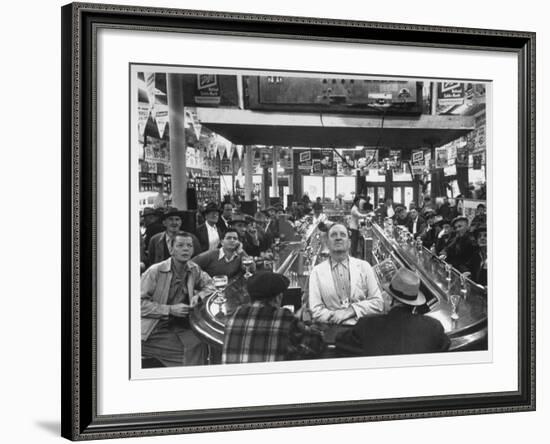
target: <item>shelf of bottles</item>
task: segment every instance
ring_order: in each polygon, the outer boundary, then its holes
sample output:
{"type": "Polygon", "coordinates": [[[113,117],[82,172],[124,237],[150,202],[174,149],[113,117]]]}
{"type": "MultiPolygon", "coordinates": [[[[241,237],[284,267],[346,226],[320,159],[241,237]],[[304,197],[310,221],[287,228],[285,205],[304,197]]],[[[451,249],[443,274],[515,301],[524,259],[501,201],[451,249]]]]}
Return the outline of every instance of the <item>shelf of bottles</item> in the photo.
{"type": "Polygon", "coordinates": [[[200,203],[214,202],[218,203],[220,200],[220,181],[219,177],[194,176],[188,180],[188,188],[195,189],[197,201],[200,203]]]}

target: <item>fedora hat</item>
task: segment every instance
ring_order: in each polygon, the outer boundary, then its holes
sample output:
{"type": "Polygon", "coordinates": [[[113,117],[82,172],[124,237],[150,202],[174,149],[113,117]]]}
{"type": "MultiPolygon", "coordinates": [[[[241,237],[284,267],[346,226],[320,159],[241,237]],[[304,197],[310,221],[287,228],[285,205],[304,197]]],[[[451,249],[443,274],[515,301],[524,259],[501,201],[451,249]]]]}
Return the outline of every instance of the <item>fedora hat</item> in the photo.
{"type": "Polygon", "coordinates": [[[440,216],[436,216],[436,220],[434,224],[436,226],[443,227],[443,225],[451,225],[451,223],[449,219],[444,218],[440,216]]]}
{"type": "Polygon", "coordinates": [[[220,213],[220,211],[218,207],[214,202],[209,202],[211,203],[208,203],[203,211],[203,214],[207,215],[205,214],[212,212],[220,213]]]}
{"type": "Polygon", "coordinates": [[[150,215],[161,216],[163,213],[162,209],[158,208],[157,209],[150,207],[146,207],[143,209],[142,216],[143,217],[145,217],[150,215]]]}
{"type": "Polygon", "coordinates": [[[425,296],[419,291],[420,285],[420,280],[417,274],[402,266],[394,275],[390,283],[385,285],[384,288],[393,298],[407,305],[418,306],[425,304],[426,302],[425,296]]]}
{"type": "Polygon", "coordinates": [[[178,217],[183,218],[184,212],[174,207],[168,207],[164,212],[162,215],[162,220],[164,220],[169,217],[173,216],[177,216],[178,217]]]}
{"type": "Polygon", "coordinates": [[[238,223],[248,224],[248,221],[244,214],[234,214],[231,219],[230,222],[230,226],[234,225],[238,223]]]}
{"type": "Polygon", "coordinates": [[[478,235],[483,232],[487,233],[487,229],[486,225],[478,225],[473,231],[474,236],[477,238],[478,235]]]}

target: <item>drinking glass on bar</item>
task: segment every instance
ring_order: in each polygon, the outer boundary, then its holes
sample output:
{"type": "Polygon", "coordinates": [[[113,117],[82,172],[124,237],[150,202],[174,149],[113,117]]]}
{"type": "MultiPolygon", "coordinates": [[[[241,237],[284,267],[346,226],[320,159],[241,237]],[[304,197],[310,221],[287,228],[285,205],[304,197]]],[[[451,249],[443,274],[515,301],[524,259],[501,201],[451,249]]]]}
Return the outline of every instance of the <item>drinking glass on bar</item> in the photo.
{"type": "Polygon", "coordinates": [[[462,273],[460,276],[461,292],[465,294],[466,292],[467,294],[466,280],[466,276],[462,273]]]}
{"type": "Polygon", "coordinates": [[[215,302],[219,307],[220,312],[223,312],[223,306],[226,301],[225,293],[224,292],[226,287],[228,283],[228,275],[217,275],[213,277],[213,284],[217,291],[217,296],[215,302]]]}
{"type": "Polygon", "coordinates": [[[451,281],[451,278],[452,268],[451,264],[446,263],[445,265],[445,269],[447,273],[447,277],[446,279],[447,281],[451,281]]]}
{"type": "Polygon", "coordinates": [[[459,319],[459,316],[457,312],[457,308],[460,301],[460,295],[452,294],[450,297],[450,301],[452,306],[452,310],[451,319],[455,320],[459,319]]]}
{"type": "Polygon", "coordinates": [[[247,279],[253,275],[250,271],[249,267],[254,263],[254,259],[252,257],[248,256],[244,256],[242,259],[242,264],[245,266],[246,272],[244,275],[244,278],[247,279]]]}

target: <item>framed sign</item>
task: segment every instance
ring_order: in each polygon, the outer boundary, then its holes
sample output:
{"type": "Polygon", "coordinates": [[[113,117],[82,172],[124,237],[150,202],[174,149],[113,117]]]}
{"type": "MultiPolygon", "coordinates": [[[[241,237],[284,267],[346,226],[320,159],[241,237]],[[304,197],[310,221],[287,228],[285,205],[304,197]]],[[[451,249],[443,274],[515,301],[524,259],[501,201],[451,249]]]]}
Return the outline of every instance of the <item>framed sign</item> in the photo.
{"type": "MultiPolygon", "coordinates": [[[[533,33],[330,20],[319,18],[267,16],[111,5],[73,3],[62,8],[62,196],[63,208],[62,273],[62,436],[74,440],[95,439],[199,432],[533,410],[535,406],[535,272],[535,136],[535,37],[533,33]],[[329,363],[265,362],[257,373],[230,366],[191,368],[189,372],[165,370],[161,377],[134,372],[132,357],[135,341],[136,290],[139,286],[139,271],[135,271],[136,238],[134,187],[138,182],[137,140],[151,129],[159,140],[178,129],[169,120],[171,105],[165,101],[161,74],[182,74],[181,98],[190,97],[191,106],[199,108],[195,123],[231,136],[224,123],[215,121],[220,106],[239,108],[243,76],[251,70],[263,89],[284,88],[287,77],[317,79],[313,101],[322,101],[323,113],[298,117],[281,131],[280,121],[258,121],[267,111],[237,113],[232,123],[260,125],[255,134],[270,133],[280,138],[279,146],[306,147],[307,137],[315,137],[329,149],[332,135],[349,138],[348,144],[333,143],[333,147],[400,147],[397,157],[415,130],[402,137],[399,119],[421,122],[418,81],[432,81],[434,108],[444,104],[446,114],[467,103],[466,84],[490,93],[489,117],[476,126],[472,115],[467,127],[448,128],[459,136],[474,129],[476,139],[468,142],[474,170],[483,162],[488,172],[487,221],[508,220],[505,228],[492,223],[488,238],[493,259],[488,277],[493,278],[488,297],[490,339],[481,362],[477,351],[461,354],[457,362],[444,361],[437,355],[414,355],[404,364],[403,356],[339,359],[329,363]],[[392,93],[362,91],[361,84],[366,77],[392,82],[392,93]],[[148,103],[159,103],[160,128],[150,126],[148,103]],[[493,62],[481,65],[475,61],[481,50],[493,62]],[[371,127],[372,140],[362,140],[364,127],[371,127]],[[388,138],[392,123],[399,140],[388,138]],[[364,60],[377,60],[377,65],[365,67],[364,60]],[[506,199],[505,209],[492,204],[506,199]],[[492,146],[499,146],[499,156],[493,156],[492,146]],[[280,390],[290,384],[298,390],[280,390]],[[354,131],[341,130],[343,122],[354,131]],[[508,276],[506,283],[494,276],[508,276]],[[293,145],[284,138],[292,134],[293,145]]],[[[310,177],[311,185],[329,191],[353,186],[353,179],[341,184],[333,177],[310,177]]],[[[435,167],[447,167],[447,152],[427,136],[417,146],[432,146],[435,167]]],[[[299,165],[321,172],[321,164],[308,150],[299,155],[299,165]]],[[[167,171],[163,163],[147,161],[148,169],[167,171]]],[[[238,145],[254,145],[245,130],[238,145]]],[[[455,169],[467,161],[460,151],[455,169]]],[[[423,160],[429,164],[432,154],[427,150],[423,160]]],[[[170,172],[176,174],[175,161],[172,156],[170,172]]],[[[148,158],[157,159],[155,152],[148,150],[148,158]]]]}

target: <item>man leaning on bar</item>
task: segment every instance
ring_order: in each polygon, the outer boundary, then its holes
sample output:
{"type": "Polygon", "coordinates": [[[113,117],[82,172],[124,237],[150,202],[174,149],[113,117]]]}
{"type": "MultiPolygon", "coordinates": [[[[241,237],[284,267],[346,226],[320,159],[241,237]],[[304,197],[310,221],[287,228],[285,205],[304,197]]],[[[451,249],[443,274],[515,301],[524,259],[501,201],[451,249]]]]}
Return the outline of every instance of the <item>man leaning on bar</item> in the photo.
{"type": "Polygon", "coordinates": [[[381,292],[373,269],[368,262],[350,256],[350,239],[347,228],[338,223],[331,226],[327,234],[327,243],[330,258],[314,267],[310,276],[309,285],[309,303],[314,321],[323,323],[353,325],[361,318],[370,314],[379,314],[383,312],[384,304],[381,292]]]}

